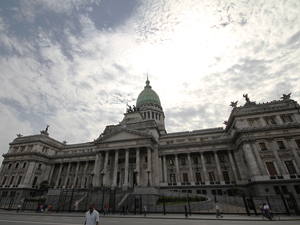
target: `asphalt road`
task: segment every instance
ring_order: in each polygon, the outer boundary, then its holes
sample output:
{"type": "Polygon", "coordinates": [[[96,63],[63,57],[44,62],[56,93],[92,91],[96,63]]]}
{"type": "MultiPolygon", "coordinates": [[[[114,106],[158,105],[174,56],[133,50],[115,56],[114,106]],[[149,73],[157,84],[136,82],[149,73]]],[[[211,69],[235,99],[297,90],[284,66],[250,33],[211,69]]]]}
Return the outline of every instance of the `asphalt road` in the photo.
{"type": "MultiPolygon", "coordinates": [[[[234,221],[222,219],[216,220],[204,220],[182,219],[160,219],[139,217],[133,218],[121,218],[117,217],[113,218],[105,217],[100,217],[100,224],[108,224],[112,225],[116,224],[127,225],[134,225],[138,224],[145,225],[183,225],[181,224],[188,225],[240,225],[242,224],[244,225],[257,224],[261,222],[256,221],[234,221]]],[[[23,215],[10,215],[0,214],[0,225],[15,225],[19,224],[34,225],[38,224],[43,225],[84,225],[84,217],[55,216],[45,215],[47,216],[23,215]]],[[[264,221],[260,221],[264,224],[278,224],[287,223],[290,225],[299,225],[299,221],[264,221]]]]}

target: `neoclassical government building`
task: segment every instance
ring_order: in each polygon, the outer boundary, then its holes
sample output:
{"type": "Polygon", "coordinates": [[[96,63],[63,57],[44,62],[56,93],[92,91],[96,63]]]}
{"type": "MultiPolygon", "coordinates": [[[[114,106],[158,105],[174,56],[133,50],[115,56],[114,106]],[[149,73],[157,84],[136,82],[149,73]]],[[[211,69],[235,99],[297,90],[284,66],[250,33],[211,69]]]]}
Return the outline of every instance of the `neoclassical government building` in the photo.
{"type": "Polygon", "coordinates": [[[146,85],[137,98],[136,105],[127,109],[123,119],[119,124],[107,126],[97,139],[87,143],[69,144],[55,140],[48,134],[48,127],[39,134],[24,136],[20,134],[11,142],[8,152],[3,155],[4,159],[0,171],[0,195],[5,197],[17,194],[27,196],[37,190],[41,182],[48,181],[50,187],[54,189],[68,188],[83,189],[90,187],[97,188],[104,186],[114,189],[129,190],[134,187],[152,187],[180,192],[203,194],[222,194],[226,190],[228,195],[233,195],[232,190],[237,187],[246,192],[251,192],[257,196],[269,194],[273,195],[279,192],[287,193],[291,191],[295,194],[300,194],[300,105],[295,101],[290,99],[290,95],[283,95],[282,99],[264,103],[251,102],[248,95],[244,95],[246,103],[242,106],[237,106],[237,102],[231,102],[232,110],[225,124],[225,129],[221,127],[171,133],[167,132],[165,126],[165,115],[159,97],[152,88],[147,77],[146,85]]]}

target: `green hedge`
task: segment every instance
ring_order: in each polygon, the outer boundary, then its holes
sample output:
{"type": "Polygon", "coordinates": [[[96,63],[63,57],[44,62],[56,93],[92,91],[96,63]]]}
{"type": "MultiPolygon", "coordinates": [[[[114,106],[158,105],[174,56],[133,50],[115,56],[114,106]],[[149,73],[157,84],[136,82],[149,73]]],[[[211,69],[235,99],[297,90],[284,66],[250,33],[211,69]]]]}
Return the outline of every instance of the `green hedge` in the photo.
{"type": "MultiPolygon", "coordinates": [[[[166,196],[165,197],[161,196],[160,196],[157,201],[157,204],[163,203],[165,199],[165,203],[171,203],[180,202],[180,203],[184,202],[188,202],[187,196],[178,197],[166,196]]],[[[202,196],[198,197],[200,196],[197,196],[193,197],[189,197],[189,201],[192,202],[197,202],[206,201],[206,198],[202,196]]]]}

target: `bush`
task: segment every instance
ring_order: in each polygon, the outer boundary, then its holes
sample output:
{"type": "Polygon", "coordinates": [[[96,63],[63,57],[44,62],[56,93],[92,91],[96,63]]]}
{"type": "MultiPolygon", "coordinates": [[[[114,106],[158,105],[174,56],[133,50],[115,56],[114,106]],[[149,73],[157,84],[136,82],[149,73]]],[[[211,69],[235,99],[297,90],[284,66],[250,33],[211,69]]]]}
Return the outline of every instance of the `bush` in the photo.
{"type": "Polygon", "coordinates": [[[184,195],[181,199],[182,202],[186,202],[187,201],[187,197],[185,196],[184,195]]]}
{"type": "Polygon", "coordinates": [[[201,196],[200,199],[200,201],[206,201],[206,197],[201,196]]]}
{"type": "Polygon", "coordinates": [[[194,197],[194,201],[200,202],[198,201],[200,201],[200,197],[196,196],[194,197]]]}

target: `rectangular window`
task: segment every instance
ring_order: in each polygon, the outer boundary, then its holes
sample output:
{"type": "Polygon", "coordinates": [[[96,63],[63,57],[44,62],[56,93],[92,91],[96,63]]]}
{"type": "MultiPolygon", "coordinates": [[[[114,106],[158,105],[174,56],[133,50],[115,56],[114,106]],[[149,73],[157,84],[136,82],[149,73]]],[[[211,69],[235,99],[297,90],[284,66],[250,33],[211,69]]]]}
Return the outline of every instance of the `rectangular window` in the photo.
{"type": "Polygon", "coordinates": [[[8,169],[10,169],[12,165],[13,164],[9,164],[8,169]]]}
{"type": "Polygon", "coordinates": [[[183,173],[183,182],[185,183],[189,182],[188,179],[188,174],[187,173],[183,173]]]}
{"type": "Polygon", "coordinates": [[[275,191],[276,195],[279,195],[281,192],[280,187],[278,186],[273,186],[275,191]]]}
{"type": "Polygon", "coordinates": [[[206,159],[207,163],[211,163],[211,158],[210,157],[206,157],[206,159]]]}
{"type": "Polygon", "coordinates": [[[202,194],[206,195],[207,193],[207,191],[206,190],[202,190],[202,194]]]}
{"type": "Polygon", "coordinates": [[[225,182],[229,182],[230,180],[229,176],[228,171],[223,171],[222,174],[223,172],[223,177],[225,182]]]}
{"type": "Polygon", "coordinates": [[[286,149],[284,144],[283,141],[277,141],[277,142],[279,149],[286,149]]]}
{"type": "Polygon", "coordinates": [[[15,168],[18,168],[19,164],[20,163],[16,163],[15,168]]]}
{"type": "Polygon", "coordinates": [[[42,164],[40,164],[39,163],[38,168],[41,168],[42,164]]]}
{"type": "Polygon", "coordinates": [[[194,164],[198,164],[198,159],[199,158],[195,157],[193,159],[194,164]]]}
{"type": "Polygon", "coordinates": [[[34,180],[32,185],[35,186],[37,182],[38,177],[34,177],[34,180]]]}
{"type": "Polygon", "coordinates": [[[174,165],[174,163],[173,159],[170,159],[169,162],[170,165],[174,165]]]}
{"type": "Polygon", "coordinates": [[[300,194],[300,185],[294,185],[295,190],[297,194],[300,194]]]}
{"type": "Polygon", "coordinates": [[[7,177],[4,177],[2,184],[2,187],[4,185],[7,179],[7,177]]]}
{"type": "Polygon", "coordinates": [[[218,189],[217,191],[218,195],[222,195],[222,190],[218,189]]]}
{"type": "Polygon", "coordinates": [[[19,176],[19,179],[17,185],[19,185],[21,183],[22,177],[23,176],[19,176]]]}
{"type": "Polygon", "coordinates": [[[154,112],[152,112],[152,119],[154,119],[154,112]]]}
{"type": "Polygon", "coordinates": [[[201,182],[202,181],[201,178],[201,174],[199,173],[195,173],[196,181],[197,182],[201,182]]]}
{"type": "Polygon", "coordinates": [[[219,156],[220,163],[221,162],[225,162],[224,157],[225,156],[219,156]]]}
{"type": "Polygon", "coordinates": [[[110,159],[108,159],[108,165],[110,165],[110,159]]]}
{"type": "Polygon", "coordinates": [[[215,181],[215,177],[214,172],[209,172],[209,177],[211,182],[214,182],[215,181]]]}
{"type": "Polygon", "coordinates": [[[186,165],[186,163],[185,158],[181,158],[181,163],[182,165],[186,165]]]}
{"type": "Polygon", "coordinates": [[[146,112],[144,112],[144,119],[146,119],[146,112]]]}
{"type": "Polygon", "coordinates": [[[289,174],[294,175],[292,174],[296,174],[296,171],[292,161],[285,161],[286,166],[289,172],[289,174]]]}
{"type": "Polygon", "coordinates": [[[158,118],[158,113],[156,113],[156,121],[158,118]]]}
{"type": "Polygon", "coordinates": [[[295,140],[295,141],[297,145],[299,149],[300,147],[300,139],[296,139],[298,140],[295,140]]]}
{"type": "Polygon", "coordinates": [[[270,117],[269,120],[271,124],[276,124],[275,118],[274,117],[270,117]]]}
{"type": "Polygon", "coordinates": [[[11,186],[14,180],[14,176],[12,176],[10,182],[10,184],[11,186]]]}
{"type": "Polygon", "coordinates": [[[267,150],[267,148],[265,144],[266,143],[259,143],[260,149],[263,151],[267,150]]]}
{"type": "Polygon", "coordinates": [[[266,165],[268,169],[270,176],[274,176],[277,175],[276,169],[275,168],[273,162],[266,162],[266,165]]]}
{"type": "Polygon", "coordinates": [[[170,183],[176,183],[176,179],[175,174],[170,174],[170,183]]]}
{"type": "Polygon", "coordinates": [[[159,120],[161,120],[161,114],[159,114],[159,120]]]}
{"type": "Polygon", "coordinates": [[[61,186],[61,181],[63,180],[59,179],[58,187],[59,186],[61,186]]]}
{"type": "Polygon", "coordinates": [[[147,112],[148,116],[148,119],[150,119],[150,112],[147,112]]]}
{"type": "Polygon", "coordinates": [[[25,168],[26,167],[26,163],[23,163],[23,167],[21,168],[25,168]]]}
{"type": "Polygon", "coordinates": [[[148,161],[147,155],[145,158],[145,163],[149,162],[148,161]]]}

